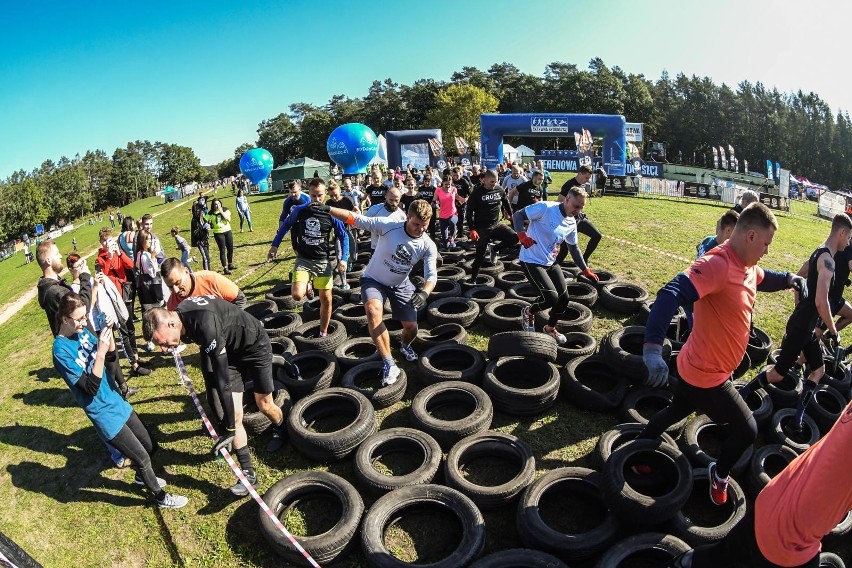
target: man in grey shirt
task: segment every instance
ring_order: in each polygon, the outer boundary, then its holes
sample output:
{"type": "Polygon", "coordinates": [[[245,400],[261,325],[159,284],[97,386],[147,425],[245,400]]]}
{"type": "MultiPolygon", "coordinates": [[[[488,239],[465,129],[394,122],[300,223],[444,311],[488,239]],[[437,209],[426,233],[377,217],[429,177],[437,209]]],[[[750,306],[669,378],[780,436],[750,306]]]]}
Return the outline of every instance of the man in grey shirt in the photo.
{"type": "MultiPolygon", "coordinates": [[[[405,213],[399,206],[401,199],[401,193],[399,189],[395,188],[390,188],[385,195],[385,201],[371,206],[364,214],[366,217],[379,218],[384,218],[395,221],[404,221],[406,217],[405,213]]],[[[371,232],[371,253],[376,250],[379,237],[375,232],[371,232]]]]}
{"type": "Polygon", "coordinates": [[[400,321],[403,328],[400,351],[408,361],[414,361],[418,358],[411,345],[417,334],[417,311],[424,306],[437,281],[437,246],[426,233],[432,214],[431,205],[424,200],[416,200],[410,205],[406,220],[396,221],[385,218],[372,218],[322,204],[311,205],[328,211],[334,217],[351,226],[371,231],[379,237],[375,250],[361,280],[361,293],[364,303],[369,332],[383,361],[382,386],[396,383],[400,372],[391,354],[389,334],[382,320],[384,302],[389,297],[391,305],[393,318],[400,321]],[[425,284],[417,290],[409,278],[412,268],[423,259],[425,284]]]}

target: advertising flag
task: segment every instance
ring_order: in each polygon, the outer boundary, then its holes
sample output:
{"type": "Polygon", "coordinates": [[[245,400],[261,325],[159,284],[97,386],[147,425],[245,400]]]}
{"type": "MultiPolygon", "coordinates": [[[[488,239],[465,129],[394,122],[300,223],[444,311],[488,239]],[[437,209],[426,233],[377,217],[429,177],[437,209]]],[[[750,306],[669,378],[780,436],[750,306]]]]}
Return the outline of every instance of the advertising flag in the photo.
{"type": "Polygon", "coordinates": [[[719,147],[720,161],[721,165],[721,169],[725,170],[728,169],[728,165],[724,148],[721,144],[719,147]]]}
{"type": "Polygon", "coordinates": [[[768,160],[766,160],[767,172],[767,178],[770,179],[774,179],[773,172],[773,165],[772,161],[768,160]]]}
{"type": "Polygon", "coordinates": [[[712,146],[713,158],[713,169],[718,169],[719,167],[719,159],[718,152],[717,148],[713,147],[712,146]]]}

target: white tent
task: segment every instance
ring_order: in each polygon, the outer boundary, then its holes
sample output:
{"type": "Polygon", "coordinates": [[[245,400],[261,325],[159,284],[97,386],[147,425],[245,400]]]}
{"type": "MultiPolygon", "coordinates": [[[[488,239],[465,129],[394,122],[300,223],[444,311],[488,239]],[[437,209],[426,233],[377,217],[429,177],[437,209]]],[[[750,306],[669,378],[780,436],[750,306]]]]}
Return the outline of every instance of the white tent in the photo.
{"type": "Polygon", "coordinates": [[[503,143],[503,149],[504,159],[505,159],[511,162],[517,159],[518,155],[517,151],[514,147],[509,144],[503,143]]]}
{"type": "Polygon", "coordinates": [[[525,145],[521,145],[516,148],[517,154],[519,158],[526,157],[531,157],[535,156],[535,151],[527,146],[525,145]]]}
{"type": "Polygon", "coordinates": [[[380,134],[378,137],[378,147],[377,152],[373,159],[370,162],[370,164],[387,164],[387,144],[386,140],[384,136],[380,134]]]}

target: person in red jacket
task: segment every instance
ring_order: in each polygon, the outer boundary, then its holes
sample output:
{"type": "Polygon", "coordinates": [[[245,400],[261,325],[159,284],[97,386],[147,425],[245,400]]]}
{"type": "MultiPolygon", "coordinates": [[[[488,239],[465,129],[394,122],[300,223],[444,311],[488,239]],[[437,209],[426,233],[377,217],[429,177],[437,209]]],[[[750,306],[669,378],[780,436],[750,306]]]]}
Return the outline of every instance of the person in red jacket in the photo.
{"type": "Polygon", "coordinates": [[[98,249],[97,264],[101,270],[112,282],[121,293],[129,315],[126,321],[120,322],[116,326],[121,336],[124,350],[131,365],[133,375],[147,376],[151,373],[150,369],[140,365],[136,345],[135,330],[133,314],[133,297],[130,290],[134,265],[133,259],[122,251],[113,235],[111,227],[103,227],[98,234],[102,246],[98,249]]]}

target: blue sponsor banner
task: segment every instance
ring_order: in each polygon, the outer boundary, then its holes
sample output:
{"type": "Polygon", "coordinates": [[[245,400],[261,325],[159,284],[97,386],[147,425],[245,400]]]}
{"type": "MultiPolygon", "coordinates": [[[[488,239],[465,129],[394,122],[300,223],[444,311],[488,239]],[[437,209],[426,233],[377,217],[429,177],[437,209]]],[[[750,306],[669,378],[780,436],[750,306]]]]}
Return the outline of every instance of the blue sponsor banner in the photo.
{"type": "MultiPolygon", "coordinates": [[[[535,156],[536,160],[541,160],[544,168],[551,172],[574,172],[578,171],[579,163],[579,158],[576,151],[559,151],[552,150],[548,151],[543,151],[541,155],[535,156]]],[[[642,177],[659,178],[663,178],[663,163],[659,162],[642,162],[642,177]]],[[[633,164],[628,161],[625,166],[625,174],[628,176],[635,176],[633,164]]],[[[596,168],[601,165],[601,158],[596,156],[593,167],[596,168]]]]}

